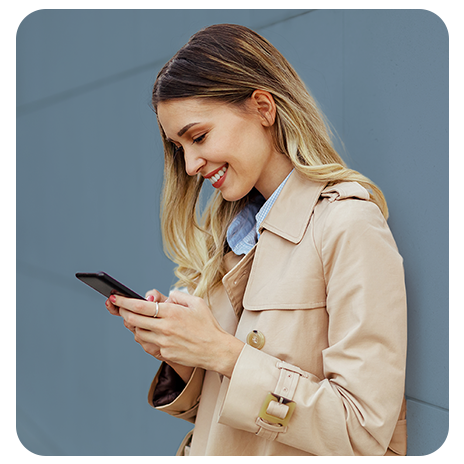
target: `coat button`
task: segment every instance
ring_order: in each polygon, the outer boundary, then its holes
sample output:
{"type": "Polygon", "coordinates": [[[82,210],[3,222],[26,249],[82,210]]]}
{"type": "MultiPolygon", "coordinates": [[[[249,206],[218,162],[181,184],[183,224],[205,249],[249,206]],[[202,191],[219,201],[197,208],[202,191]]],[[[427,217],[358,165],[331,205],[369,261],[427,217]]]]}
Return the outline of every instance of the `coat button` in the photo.
{"type": "Polygon", "coordinates": [[[254,330],[248,334],[247,337],[247,344],[259,350],[264,346],[265,342],[265,338],[263,334],[258,330],[254,330]]]}

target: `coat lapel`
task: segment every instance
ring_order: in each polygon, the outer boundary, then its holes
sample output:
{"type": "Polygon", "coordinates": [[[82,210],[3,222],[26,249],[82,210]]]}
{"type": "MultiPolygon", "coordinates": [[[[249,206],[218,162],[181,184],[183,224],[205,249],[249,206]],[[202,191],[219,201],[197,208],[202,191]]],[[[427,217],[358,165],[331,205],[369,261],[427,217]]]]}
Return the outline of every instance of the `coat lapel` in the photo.
{"type": "Polygon", "coordinates": [[[300,242],[308,225],[312,213],[327,182],[318,182],[309,180],[295,170],[289,178],[278,198],[265,219],[262,223],[259,231],[260,235],[264,229],[268,230],[295,244],[300,242]]]}
{"type": "MultiPolygon", "coordinates": [[[[295,170],[286,183],[278,198],[260,227],[260,235],[265,229],[278,235],[291,242],[296,244],[300,242],[306,229],[315,206],[327,182],[320,182],[310,181],[295,170]]],[[[236,316],[240,318],[243,308],[243,297],[249,278],[258,242],[248,254],[242,258],[231,252],[225,256],[225,264],[227,273],[222,280],[225,289],[236,316]]]]}

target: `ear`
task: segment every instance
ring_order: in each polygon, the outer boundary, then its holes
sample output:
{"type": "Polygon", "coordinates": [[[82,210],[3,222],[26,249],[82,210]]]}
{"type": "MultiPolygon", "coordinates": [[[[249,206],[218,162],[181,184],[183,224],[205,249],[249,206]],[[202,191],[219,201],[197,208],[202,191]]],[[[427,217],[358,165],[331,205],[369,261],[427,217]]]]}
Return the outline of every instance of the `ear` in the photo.
{"type": "Polygon", "coordinates": [[[274,124],[276,115],[276,106],[275,101],[273,97],[269,92],[262,90],[255,90],[250,98],[251,105],[257,110],[261,117],[263,126],[268,127],[272,126],[274,124]]]}

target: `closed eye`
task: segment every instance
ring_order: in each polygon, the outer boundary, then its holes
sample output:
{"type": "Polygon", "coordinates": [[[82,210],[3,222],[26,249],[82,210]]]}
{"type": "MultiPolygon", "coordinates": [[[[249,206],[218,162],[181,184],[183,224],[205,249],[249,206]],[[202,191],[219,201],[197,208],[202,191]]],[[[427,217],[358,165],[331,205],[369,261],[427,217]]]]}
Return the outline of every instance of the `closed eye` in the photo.
{"type": "Polygon", "coordinates": [[[194,139],[193,140],[193,144],[197,143],[201,143],[204,139],[206,135],[206,133],[194,139]]]}

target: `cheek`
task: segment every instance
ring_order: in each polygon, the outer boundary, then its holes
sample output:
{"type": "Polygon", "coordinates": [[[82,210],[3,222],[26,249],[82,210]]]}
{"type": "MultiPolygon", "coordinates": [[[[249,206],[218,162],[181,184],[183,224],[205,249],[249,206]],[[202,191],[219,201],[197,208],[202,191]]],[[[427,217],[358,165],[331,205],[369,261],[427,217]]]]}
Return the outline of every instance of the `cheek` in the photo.
{"type": "Polygon", "coordinates": [[[233,171],[249,177],[258,166],[263,163],[266,158],[266,154],[269,150],[269,141],[261,126],[248,122],[239,121],[240,123],[231,125],[227,129],[225,128],[213,138],[211,138],[210,144],[205,146],[205,155],[211,160],[217,162],[228,162],[231,166],[233,171]]]}
{"type": "Polygon", "coordinates": [[[252,124],[244,128],[244,135],[245,133],[244,142],[246,147],[250,152],[249,156],[253,156],[256,154],[262,155],[267,153],[270,148],[270,142],[272,138],[271,133],[265,130],[261,125],[252,124]]]}
{"type": "Polygon", "coordinates": [[[258,175],[260,171],[267,162],[269,157],[270,149],[269,145],[266,139],[261,136],[263,135],[255,131],[255,133],[250,135],[241,147],[241,160],[242,168],[247,171],[250,176],[258,175]]]}

